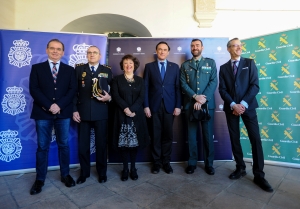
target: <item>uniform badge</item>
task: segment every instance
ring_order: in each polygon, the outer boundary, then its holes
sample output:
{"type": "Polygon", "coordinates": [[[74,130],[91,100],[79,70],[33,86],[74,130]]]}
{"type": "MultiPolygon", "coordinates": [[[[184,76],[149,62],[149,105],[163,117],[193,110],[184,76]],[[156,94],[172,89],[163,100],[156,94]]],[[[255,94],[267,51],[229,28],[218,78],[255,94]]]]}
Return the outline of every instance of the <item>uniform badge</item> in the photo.
{"type": "Polygon", "coordinates": [[[86,72],[83,72],[82,75],[83,78],[86,77],[86,72]]]}
{"type": "Polygon", "coordinates": [[[101,77],[108,78],[108,74],[106,73],[101,73],[97,75],[99,76],[97,77],[101,77]]]}

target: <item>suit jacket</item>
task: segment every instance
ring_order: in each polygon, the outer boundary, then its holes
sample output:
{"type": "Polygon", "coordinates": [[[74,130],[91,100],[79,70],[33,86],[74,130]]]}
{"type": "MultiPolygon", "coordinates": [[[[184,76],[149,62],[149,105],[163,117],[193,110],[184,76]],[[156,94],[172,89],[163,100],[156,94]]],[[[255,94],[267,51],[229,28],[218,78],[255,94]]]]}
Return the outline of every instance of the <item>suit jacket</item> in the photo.
{"type": "Polygon", "coordinates": [[[145,89],[145,94],[144,107],[149,107],[152,113],[156,113],[158,111],[161,101],[162,97],[163,97],[166,110],[169,113],[173,113],[175,108],[181,108],[181,103],[180,80],[180,75],[179,66],[172,62],[167,61],[166,70],[164,80],[161,79],[161,76],[157,61],[155,61],[145,65],[144,75],[145,89]]]}
{"type": "Polygon", "coordinates": [[[109,92],[109,86],[112,81],[112,74],[111,69],[107,67],[99,64],[99,65],[95,73],[93,75],[90,69],[89,64],[84,64],[75,68],[76,74],[76,78],[78,89],[78,91],[74,98],[73,102],[74,104],[73,108],[73,112],[78,111],[80,116],[81,120],[86,121],[92,121],[108,119],[108,102],[102,102],[93,97],[92,92],[93,78],[97,78],[100,79],[101,88],[107,92],[109,92]]]}
{"type": "Polygon", "coordinates": [[[31,73],[30,74],[29,87],[30,93],[33,99],[33,106],[31,116],[32,119],[42,120],[53,119],[54,117],[63,118],[71,118],[73,111],[73,105],[72,101],[76,92],[76,86],[75,73],[74,69],[70,66],[60,62],[59,71],[57,76],[56,85],[54,82],[50,66],[48,60],[45,62],[32,65],[31,73]],[[59,114],[54,115],[49,111],[50,107],[55,102],[61,109],[59,114]]]}
{"type": "Polygon", "coordinates": [[[248,110],[254,109],[258,107],[258,103],[256,99],[256,96],[259,91],[259,84],[258,73],[257,68],[254,62],[254,60],[246,58],[241,57],[240,60],[237,73],[235,78],[233,74],[232,64],[230,60],[226,63],[220,67],[219,78],[219,90],[221,97],[224,101],[224,111],[232,111],[230,105],[233,101],[238,104],[243,100],[248,104],[248,110]]]}
{"type": "Polygon", "coordinates": [[[199,94],[205,95],[208,102],[208,109],[215,109],[215,101],[214,94],[217,87],[217,70],[215,62],[213,59],[207,58],[202,57],[198,65],[198,70],[193,59],[187,60],[182,64],[180,69],[181,73],[180,82],[181,80],[181,86],[184,98],[184,109],[189,109],[190,105],[194,104],[195,100],[193,99],[193,95],[196,94],[201,95],[199,94]]]}

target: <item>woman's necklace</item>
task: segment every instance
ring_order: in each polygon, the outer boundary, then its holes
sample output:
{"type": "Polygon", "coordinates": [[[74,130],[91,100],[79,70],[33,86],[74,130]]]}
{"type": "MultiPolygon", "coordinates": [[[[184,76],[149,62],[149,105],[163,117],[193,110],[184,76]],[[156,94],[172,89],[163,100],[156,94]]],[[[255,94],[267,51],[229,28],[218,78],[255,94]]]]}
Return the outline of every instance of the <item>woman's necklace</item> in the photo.
{"type": "Polygon", "coordinates": [[[129,84],[129,87],[130,85],[131,87],[130,83],[133,83],[134,81],[134,77],[130,78],[127,77],[125,73],[124,74],[125,78],[129,84]]]}

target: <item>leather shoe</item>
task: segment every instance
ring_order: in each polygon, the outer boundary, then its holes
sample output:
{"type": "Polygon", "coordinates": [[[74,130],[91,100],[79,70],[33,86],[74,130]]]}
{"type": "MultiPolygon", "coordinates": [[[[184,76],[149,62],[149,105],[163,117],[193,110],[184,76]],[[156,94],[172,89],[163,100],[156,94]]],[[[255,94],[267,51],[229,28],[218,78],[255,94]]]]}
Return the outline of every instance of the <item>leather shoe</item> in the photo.
{"type": "Polygon", "coordinates": [[[185,170],[187,174],[191,174],[195,172],[194,171],[196,168],[196,166],[192,166],[190,165],[185,169],[187,170],[185,170]]]}
{"type": "Polygon", "coordinates": [[[215,169],[212,167],[205,167],[205,169],[206,173],[210,175],[214,175],[215,173],[215,169]]]}
{"type": "Polygon", "coordinates": [[[171,163],[167,163],[163,165],[163,167],[166,173],[169,174],[173,173],[173,170],[170,164],[171,163]]]}
{"type": "Polygon", "coordinates": [[[152,168],[152,173],[155,174],[159,173],[160,171],[160,165],[158,164],[154,164],[152,168]]]}
{"type": "Polygon", "coordinates": [[[105,175],[101,175],[103,176],[99,176],[99,181],[98,179],[99,183],[105,183],[107,180],[107,176],[105,175]]]}
{"type": "Polygon", "coordinates": [[[76,183],[79,184],[81,184],[85,182],[86,181],[86,177],[82,176],[81,176],[77,179],[76,183]]]}
{"type": "Polygon", "coordinates": [[[253,180],[255,184],[259,186],[259,187],[265,191],[269,192],[273,192],[273,188],[271,186],[265,178],[260,178],[254,177],[254,180],[253,180]]]}
{"type": "Polygon", "coordinates": [[[130,174],[130,178],[133,180],[137,180],[138,179],[137,170],[138,169],[133,168],[135,169],[131,169],[130,174]]]}
{"type": "Polygon", "coordinates": [[[232,179],[238,179],[246,175],[247,174],[245,170],[246,169],[236,169],[234,172],[229,175],[229,178],[232,179]]]}
{"type": "Polygon", "coordinates": [[[124,170],[124,168],[122,172],[121,179],[123,181],[127,181],[128,179],[129,169],[124,170]]]}
{"type": "Polygon", "coordinates": [[[71,187],[75,186],[75,182],[71,176],[69,175],[68,175],[64,177],[61,177],[61,182],[65,183],[66,188],[67,187],[71,187]]]}
{"type": "Polygon", "coordinates": [[[36,180],[33,185],[30,191],[30,194],[33,195],[40,193],[42,190],[43,185],[44,187],[44,181],[38,180],[36,180]]]}

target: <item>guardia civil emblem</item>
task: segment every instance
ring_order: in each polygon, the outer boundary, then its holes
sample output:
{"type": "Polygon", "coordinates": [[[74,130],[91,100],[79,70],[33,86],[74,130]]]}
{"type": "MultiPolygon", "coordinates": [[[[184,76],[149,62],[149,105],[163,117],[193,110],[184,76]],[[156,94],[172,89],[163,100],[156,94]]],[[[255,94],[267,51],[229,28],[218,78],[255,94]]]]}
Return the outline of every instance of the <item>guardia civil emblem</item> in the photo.
{"type": "Polygon", "coordinates": [[[94,128],[91,128],[90,137],[90,155],[91,155],[96,152],[95,139],[95,133],[94,128]]]}
{"type": "Polygon", "coordinates": [[[88,62],[87,57],[87,49],[93,45],[88,45],[84,43],[80,44],[76,44],[73,46],[73,50],[77,53],[75,54],[71,54],[70,57],[69,61],[69,65],[75,67],[76,64],[82,63],[86,63],[88,62]]]}
{"type": "Polygon", "coordinates": [[[8,130],[6,131],[1,131],[0,134],[0,160],[7,162],[9,162],[18,158],[20,158],[21,150],[22,150],[22,146],[19,138],[16,138],[18,134],[18,131],[8,130]]]}
{"type": "Polygon", "coordinates": [[[1,105],[2,103],[3,112],[14,116],[20,113],[23,113],[26,105],[25,95],[23,94],[21,94],[23,90],[23,88],[14,86],[15,87],[7,87],[6,90],[9,93],[4,95],[1,105]]]}
{"type": "Polygon", "coordinates": [[[14,40],[13,43],[15,46],[10,48],[10,50],[8,56],[9,60],[9,64],[13,65],[19,68],[23,67],[24,66],[30,65],[30,62],[32,57],[31,53],[31,49],[28,47],[27,47],[29,44],[29,42],[21,39],[19,40],[14,40]]]}

